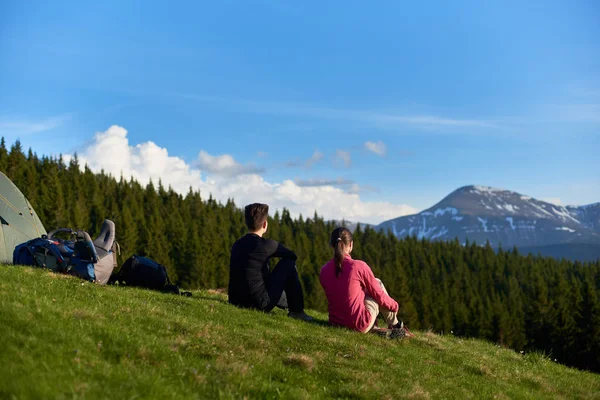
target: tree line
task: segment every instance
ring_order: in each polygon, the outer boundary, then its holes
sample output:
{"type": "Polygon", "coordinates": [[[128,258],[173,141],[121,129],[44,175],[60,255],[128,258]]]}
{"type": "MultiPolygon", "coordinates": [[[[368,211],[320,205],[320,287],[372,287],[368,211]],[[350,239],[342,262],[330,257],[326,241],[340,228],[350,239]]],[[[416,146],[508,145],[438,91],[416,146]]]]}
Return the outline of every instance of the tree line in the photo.
{"type": "MultiPolygon", "coordinates": [[[[543,351],[558,362],[600,373],[600,262],[577,262],[520,254],[517,248],[496,251],[488,244],[426,241],[411,237],[399,239],[392,234],[358,226],[355,231],[353,257],[367,262],[399,304],[401,317],[410,328],[460,336],[487,339],[519,351],[543,351]]],[[[47,230],[59,227],[83,228],[96,235],[105,217],[115,222],[121,250],[120,263],[133,254],[145,255],[165,265],[172,280],[184,288],[226,288],[228,281],[229,251],[236,239],[245,234],[243,211],[230,199],[224,204],[191,189],[183,196],[158,181],[144,185],[134,180],[93,172],[75,157],[66,162],[60,157],[39,156],[30,150],[25,153],[17,140],[8,150],[3,137],[0,143],[0,168],[20,189],[32,204],[47,230]]],[[[333,256],[328,244],[329,234],[337,225],[318,215],[292,218],[287,209],[270,216],[268,235],[298,253],[298,267],[308,308],[327,311],[327,302],[318,278],[321,266],[333,256]]]]}

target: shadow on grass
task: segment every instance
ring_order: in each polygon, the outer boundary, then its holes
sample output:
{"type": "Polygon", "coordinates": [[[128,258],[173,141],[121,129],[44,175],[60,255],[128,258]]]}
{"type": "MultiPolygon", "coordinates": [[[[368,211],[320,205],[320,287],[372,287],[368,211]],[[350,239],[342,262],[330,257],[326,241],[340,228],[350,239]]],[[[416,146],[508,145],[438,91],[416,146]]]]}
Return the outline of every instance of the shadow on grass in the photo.
{"type": "MultiPolygon", "coordinates": [[[[226,299],[215,297],[208,296],[204,295],[198,295],[194,294],[194,298],[197,298],[206,300],[217,301],[231,306],[237,308],[235,309],[247,310],[251,312],[254,312],[269,316],[285,315],[286,317],[289,310],[277,307],[270,311],[262,311],[254,308],[237,306],[229,303],[226,299]]],[[[328,327],[332,327],[326,319],[319,319],[314,316],[312,321],[305,323],[311,324],[328,327]]]]}
{"type": "Polygon", "coordinates": [[[313,319],[310,323],[309,321],[310,324],[319,325],[319,326],[336,328],[330,325],[328,320],[318,319],[313,317],[313,319]]]}
{"type": "Polygon", "coordinates": [[[224,304],[229,304],[229,302],[225,299],[221,297],[207,295],[201,294],[193,293],[191,297],[193,299],[199,299],[203,300],[214,301],[224,304]]]}

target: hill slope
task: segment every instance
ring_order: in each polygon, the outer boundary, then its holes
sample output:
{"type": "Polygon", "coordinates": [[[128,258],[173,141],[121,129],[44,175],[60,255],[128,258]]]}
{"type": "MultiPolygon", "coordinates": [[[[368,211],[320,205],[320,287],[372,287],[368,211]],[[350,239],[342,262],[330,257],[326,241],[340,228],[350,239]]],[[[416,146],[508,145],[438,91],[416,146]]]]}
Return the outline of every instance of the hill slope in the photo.
{"type": "Polygon", "coordinates": [[[486,342],[419,332],[414,340],[388,341],[372,335],[365,335],[326,326],[325,315],[316,313],[317,323],[304,323],[289,319],[280,311],[270,315],[230,307],[221,295],[201,291],[188,298],[128,288],[100,287],[72,278],[24,267],[0,266],[0,335],[3,341],[0,356],[0,398],[52,398],[65,397],[110,398],[306,398],[342,397],[359,398],[447,398],[484,397],[519,398],[570,397],[589,398],[600,395],[600,380],[597,375],[565,367],[537,354],[521,355],[486,342]]]}
{"type": "MultiPolygon", "coordinates": [[[[578,207],[567,207],[559,206],[506,190],[480,186],[466,186],[456,190],[432,207],[416,215],[406,216],[383,222],[376,227],[385,231],[390,230],[398,237],[415,236],[432,240],[452,240],[458,237],[461,242],[474,241],[481,244],[488,241],[495,247],[501,244],[503,248],[544,248],[548,246],[572,244],[577,245],[584,244],[593,247],[600,253],[600,203],[578,207]]],[[[559,256],[562,248],[558,247],[559,256]]]]}

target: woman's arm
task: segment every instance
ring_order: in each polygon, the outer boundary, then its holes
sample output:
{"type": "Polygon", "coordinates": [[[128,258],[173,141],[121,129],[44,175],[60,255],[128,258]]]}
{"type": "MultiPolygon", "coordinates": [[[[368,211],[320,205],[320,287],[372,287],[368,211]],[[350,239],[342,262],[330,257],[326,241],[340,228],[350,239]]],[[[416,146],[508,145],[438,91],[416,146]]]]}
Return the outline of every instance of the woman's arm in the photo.
{"type": "Polygon", "coordinates": [[[389,310],[393,312],[397,312],[399,310],[399,306],[397,302],[384,292],[378,281],[375,277],[370,267],[365,263],[361,261],[361,269],[360,271],[367,294],[373,298],[380,306],[389,310]]]}

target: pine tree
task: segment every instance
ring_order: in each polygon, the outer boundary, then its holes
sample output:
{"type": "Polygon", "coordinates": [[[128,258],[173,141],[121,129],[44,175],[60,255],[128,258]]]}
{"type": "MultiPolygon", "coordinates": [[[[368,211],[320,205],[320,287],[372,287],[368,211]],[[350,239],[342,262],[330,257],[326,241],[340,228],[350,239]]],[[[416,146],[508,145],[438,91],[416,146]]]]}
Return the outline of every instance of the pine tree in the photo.
{"type": "MultiPolygon", "coordinates": [[[[400,316],[409,327],[484,338],[518,349],[543,351],[570,365],[600,371],[600,261],[584,263],[520,254],[517,249],[495,251],[488,243],[483,247],[471,242],[432,242],[414,237],[400,239],[369,227],[356,226],[352,258],[366,261],[400,305],[400,316]]],[[[133,179],[115,178],[102,172],[94,174],[87,165],[82,169],[75,155],[66,166],[61,158],[39,157],[30,150],[25,155],[18,141],[7,152],[5,142],[0,139],[0,169],[5,172],[29,199],[47,230],[65,226],[84,229],[96,235],[105,217],[114,220],[123,252],[120,262],[132,254],[146,255],[167,266],[172,280],[188,289],[227,287],[229,270],[229,252],[234,242],[246,232],[243,211],[230,199],[224,204],[191,188],[184,197],[158,183],[158,189],[151,183],[143,185],[133,179]]],[[[327,311],[326,297],[318,281],[321,266],[333,257],[328,237],[337,224],[325,220],[316,213],[310,218],[294,217],[285,209],[270,218],[267,236],[283,243],[299,255],[298,266],[308,307],[327,311]]]]}
{"type": "Polygon", "coordinates": [[[4,137],[3,136],[0,140],[0,171],[7,173],[8,159],[8,153],[4,137]]]}
{"type": "Polygon", "coordinates": [[[12,180],[14,184],[21,188],[25,186],[25,183],[23,179],[23,175],[25,170],[26,160],[25,156],[23,152],[21,144],[18,139],[13,146],[11,146],[10,152],[7,157],[6,174],[8,178],[12,180]]]}

